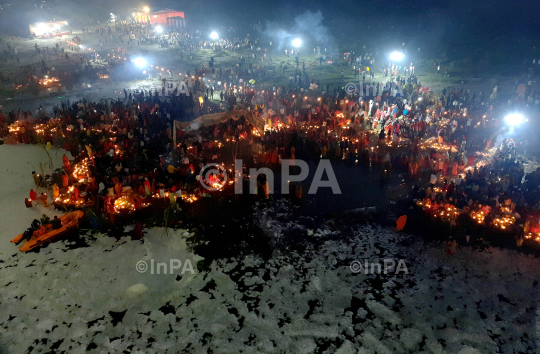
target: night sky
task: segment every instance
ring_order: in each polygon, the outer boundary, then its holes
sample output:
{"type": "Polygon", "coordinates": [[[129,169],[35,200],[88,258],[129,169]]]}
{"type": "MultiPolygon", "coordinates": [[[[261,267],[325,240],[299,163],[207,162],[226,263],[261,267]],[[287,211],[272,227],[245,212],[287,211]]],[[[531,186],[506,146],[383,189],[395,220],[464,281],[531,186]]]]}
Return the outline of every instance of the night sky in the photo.
{"type": "Polygon", "coordinates": [[[169,8],[185,12],[188,27],[203,30],[236,27],[241,34],[250,33],[254,36],[260,36],[262,31],[269,28],[282,28],[289,31],[294,25],[294,19],[309,11],[314,12],[320,11],[324,19],[322,23],[340,47],[355,42],[366,42],[373,47],[382,44],[393,46],[397,43],[406,42],[410,48],[421,46],[424,51],[445,52],[451,60],[481,48],[496,54],[497,50],[514,62],[520,57],[535,56],[540,45],[540,3],[530,0],[512,2],[500,0],[477,1],[461,0],[375,1],[315,0],[305,1],[265,0],[255,1],[233,0],[205,0],[185,1],[163,0],[135,1],[122,0],[118,1],[94,0],[90,3],[82,0],[52,0],[45,2],[53,8],[47,12],[34,10],[34,1],[16,0],[0,0],[4,7],[0,14],[0,31],[10,33],[18,30],[26,36],[27,27],[19,24],[50,20],[54,17],[93,16],[105,19],[110,11],[120,16],[127,16],[138,6],[149,5],[152,9],[169,8]],[[12,4],[10,8],[6,7],[7,2],[12,4]]]}

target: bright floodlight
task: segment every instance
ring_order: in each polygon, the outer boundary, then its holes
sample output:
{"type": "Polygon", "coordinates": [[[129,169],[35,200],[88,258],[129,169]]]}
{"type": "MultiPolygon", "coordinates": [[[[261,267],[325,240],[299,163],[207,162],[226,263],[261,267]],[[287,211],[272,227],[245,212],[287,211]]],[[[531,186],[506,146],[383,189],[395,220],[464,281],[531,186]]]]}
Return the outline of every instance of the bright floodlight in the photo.
{"type": "Polygon", "coordinates": [[[134,64],[141,68],[145,67],[146,65],[146,60],[144,58],[138,57],[133,60],[134,64]]]}
{"type": "Polygon", "coordinates": [[[390,55],[390,59],[393,61],[401,61],[404,57],[403,53],[399,52],[392,52],[390,55]]]}
{"type": "Polygon", "coordinates": [[[149,13],[150,10],[148,6],[145,6],[143,9],[143,10],[145,13],[149,13]]]}
{"type": "Polygon", "coordinates": [[[211,31],[210,37],[211,39],[215,40],[219,39],[217,38],[219,37],[217,32],[213,31],[212,33],[211,31]]]}
{"type": "Polygon", "coordinates": [[[160,26],[156,26],[155,30],[157,33],[161,33],[163,32],[163,28],[160,26]]]}
{"type": "Polygon", "coordinates": [[[301,43],[301,39],[299,38],[295,38],[292,43],[294,45],[292,46],[299,47],[300,47],[302,42],[301,43]]]}
{"type": "Polygon", "coordinates": [[[524,119],[524,118],[521,114],[513,113],[515,114],[511,114],[505,117],[506,122],[511,125],[517,125],[521,123],[524,119]]]}

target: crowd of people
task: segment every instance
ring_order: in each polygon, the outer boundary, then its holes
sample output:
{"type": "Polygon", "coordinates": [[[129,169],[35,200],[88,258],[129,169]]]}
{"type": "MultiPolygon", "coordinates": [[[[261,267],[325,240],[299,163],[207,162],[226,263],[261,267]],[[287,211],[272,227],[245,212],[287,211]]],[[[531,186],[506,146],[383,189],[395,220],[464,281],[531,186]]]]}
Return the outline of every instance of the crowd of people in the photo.
{"type": "MultiPolygon", "coordinates": [[[[153,199],[167,199],[177,208],[177,198],[191,203],[206,194],[198,175],[204,165],[211,161],[232,165],[229,155],[223,153],[241,145],[244,152],[249,152],[253,165],[277,168],[283,158],[330,159],[337,163],[350,163],[380,168],[382,180],[395,173],[403,173],[414,187],[413,196],[425,212],[437,217],[444,211],[446,221],[456,224],[460,214],[481,218],[481,224],[502,229],[522,227],[515,233],[539,239],[538,214],[540,170],[525,173],[522,157],[527,154],[527,141],[519,136],[507,137],[502,112],[509,107],[535,107],[530,98],[536,94],[529,86],[522,89],[508,102],[497,101],[497,90],[488,98],[461,88],[435,93],[417,81],[413,64],[408,68],[389,64],[377,83],[362,63],[373,65],[373,57],[345,53],[350,65],[357,64],[365,81],[353,87],[321,85],[317,79],[299,68],[287,87],[255,83],[266,78],[268,68],[254,63],[247,64],[244,52],[239,50],[237,66],[220,68],[212,61],[179,78],[164,80],[161,90],[125,90],[123,99],[72,102],[68,100],[53,108],[53,113],[14,111],[0,116],[0,131],[5,143],[44,143],[69,150],[74,160],[64,160],[64,170],[53,184],[53,203],[64,206],[91,205],[108,216],[111,223],[118,213],[139,211],[154,204],[153,199]],[[188,121],[205,114],[241,108],[243,113],[222,122],[192,130],[175,130],[174,121],[188,121]],[[218,82],[223,82],[219,106],[211,101],[218,82]]],[[[186,52],[206,47],[260,51],[259,43],[236,39],[232,40],[204,41],[191,34],[168,33],[168,44],[182,46],[186,52]]],[[[149,44],[155,34],[137,24],[116,26],[115,32],[127,37],[128,44],[149,44]]],[[[101,37],[114,36],[110,28],[98,28],[101,37]]],[[[269,195],[261,179],[261,195],[269,195]]],[[[224,178],[212,175],[212,183],[224,178]]],[[[73,44],[81,40],[74,36],[73,44]]]]}
{"type": "MultiPolygon", "coordinates": [[[[388,83],[381,93],[368,89],[364,96],[347,95],[338,99],[327,95],[316,96],[314,92],[287,91],[278,87],[273,93],[249,87],[236,103],[245,107],[245,115],[193,131],[175,131],[177,145],[173,143],[173,118],[171,114],[182,100],[189,100],[188,95],[174,92],[170,95],[139,96],[121,100],[94,102],[64,102],[54,109],[54,117],[41,110],[35,114],[19,111],[0,116],[1,131],[5,143],[46,143],[69,150],[75,161],[64,161],[64,179],[55,189],[53,202],[75,206],[89,201],[113,220],[116,213],[126,208],[133,211],[149,205],[145,198],[172,196],[195,200],[207,193],[199,184],[198,175],[202,167],[212,161],[233,164],[221,153],[235,142],[245,147],[241,151],[252,152],[253,165],[279,168],[279,161],[285,158],[330,159],[336,162],[380,166],[382,179],[395,172],[406,174],[414,188],[414,197],[422,207],[430,212],[445,208],[465,210],[467,214],[483,213],[482,223],[502,225],[497,217],[502,209],[517,227],[517,219],[527,219],[533,229],[540,195],[539,190],[540,170],[525,174],[523,165],[518,158],[526,152],[525,142],[504,137],[499,116],[491,105],[481,104],[447,110],[439,96],[420,86],[407,85],[400,90],[411,99],[403,99],[388,83]],[[264,128],[257,127],[256,121],[263,122],[264,128]],[[378,96],[367,96],[374,91],[378,96]]],[[[224,176],[213,176],[217,181],[224,176]]],[[[264,196],[264,180],[261,185],[264,196]]]]}

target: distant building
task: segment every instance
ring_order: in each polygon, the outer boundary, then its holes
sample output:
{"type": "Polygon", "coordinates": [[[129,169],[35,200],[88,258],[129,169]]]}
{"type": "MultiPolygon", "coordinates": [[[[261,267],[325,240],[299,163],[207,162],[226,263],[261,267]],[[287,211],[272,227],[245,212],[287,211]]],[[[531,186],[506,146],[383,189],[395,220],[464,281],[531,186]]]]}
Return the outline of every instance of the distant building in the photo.
{"type": "Polygon", "coordinates": [[[178,17],[168,17],[167,20],[167,25],[169,28],[180,29],[184,29],[186,28],[185,23],[185,19],[182,17],[178,17]]]}
{"type": "Polygon", "coordinates": [[[185,28],[185,19],[184,12],[177,11],[169,9],[165,9],[160,11],[148,13],[142,12],[135,12],[134,17],[136,22],[141,23],[149,24],[153,26],[157,25],[173,27],[174,28],[185,28]]]}

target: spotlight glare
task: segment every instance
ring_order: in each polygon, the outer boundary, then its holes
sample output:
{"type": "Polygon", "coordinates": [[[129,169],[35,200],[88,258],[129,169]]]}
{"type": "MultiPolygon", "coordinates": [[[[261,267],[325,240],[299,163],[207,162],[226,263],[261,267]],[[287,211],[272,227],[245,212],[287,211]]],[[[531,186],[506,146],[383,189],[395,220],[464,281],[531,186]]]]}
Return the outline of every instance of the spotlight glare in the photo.
{"type": "Polygon", "coordinates": [[[514,113],[505,117],[505,119],[508,124],[513,126],[516,125],[521,124],[519,123],[523,122],[524,118],[521,114],[515,113],[514,113]]]}
{"type": "Polygon", "coordinates": [[[292,43],[294,45],[292,46],[299,47],[300,47],[302,43],[300,38],[295,38],[292,43]]]}
{"type": "Polygon", "coordinates": [[[138,57],[133,60],[133,62],[134,64],[141,68],[145,67],[146,65],[146,60],[144,58],[138,57]]]}
{"type": "Polygon", "coordinates": [[[212,33],[211,31],[210,37],[211,39],[216,40],[219,38],[218,33],[214,31],[212,33]]]}
{"type": "Polygon", "coordinates": [[[401,61],[404,57],[403,53],[395,51],[390,54],[390,59],[393,61],[401,61]]]}
{"type": "Polygon", "coordinates": [[[156,26],[155,30],[157,33],[161,33],[163,32],[163,28],[160,26],[156,26]]]}

